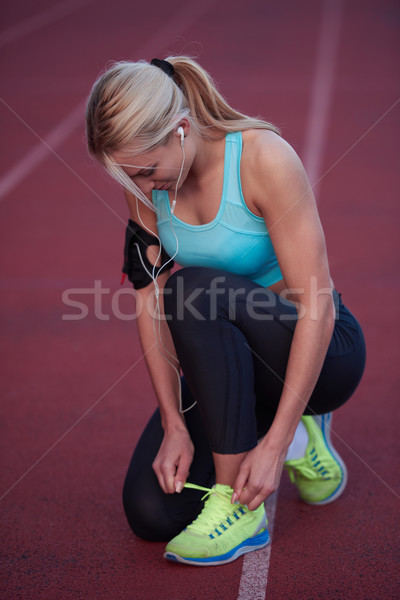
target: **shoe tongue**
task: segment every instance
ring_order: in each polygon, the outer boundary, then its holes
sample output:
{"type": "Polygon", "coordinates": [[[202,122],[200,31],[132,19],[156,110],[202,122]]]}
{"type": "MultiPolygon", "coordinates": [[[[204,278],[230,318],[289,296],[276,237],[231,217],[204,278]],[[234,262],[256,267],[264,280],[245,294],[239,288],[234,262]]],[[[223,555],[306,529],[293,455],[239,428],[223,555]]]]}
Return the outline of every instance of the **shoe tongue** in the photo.
{"type": "Polygon", "coordinates": [[[215,484],[213,487],[214,490],[225,495],[230,496],[233,494],[233,489],[228,485],[219,484],[215,484]]]}

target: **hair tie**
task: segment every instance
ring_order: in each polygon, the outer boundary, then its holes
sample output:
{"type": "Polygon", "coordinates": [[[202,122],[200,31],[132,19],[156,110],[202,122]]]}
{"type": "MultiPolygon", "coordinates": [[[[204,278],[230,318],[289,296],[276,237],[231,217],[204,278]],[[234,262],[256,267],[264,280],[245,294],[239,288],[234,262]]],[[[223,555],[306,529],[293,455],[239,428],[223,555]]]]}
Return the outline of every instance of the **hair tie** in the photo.
{"type": "Polygon", "coordinates": [[[153,57],[150,64],[159,68],[170,77],[172,78],[174,76],[175,70],[173,65],[167,61],[162,59],[154,58],[153,57]]]}

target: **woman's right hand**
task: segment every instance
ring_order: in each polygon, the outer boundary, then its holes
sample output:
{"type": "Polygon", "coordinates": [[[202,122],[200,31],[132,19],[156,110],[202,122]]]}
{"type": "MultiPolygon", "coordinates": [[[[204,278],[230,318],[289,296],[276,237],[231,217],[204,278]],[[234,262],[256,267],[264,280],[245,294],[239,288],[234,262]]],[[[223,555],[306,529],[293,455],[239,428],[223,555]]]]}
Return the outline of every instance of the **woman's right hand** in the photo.
{"type": "Polygon", "coordinates": [[[194,447],[188,432],[186,429],[181,428],[170,432],[165,432],[162,444],[152,465],[161,487],[165,493],[172,493],[181,491],[189,473],[189,468],[192,462],[194,453],[194,447]]]}

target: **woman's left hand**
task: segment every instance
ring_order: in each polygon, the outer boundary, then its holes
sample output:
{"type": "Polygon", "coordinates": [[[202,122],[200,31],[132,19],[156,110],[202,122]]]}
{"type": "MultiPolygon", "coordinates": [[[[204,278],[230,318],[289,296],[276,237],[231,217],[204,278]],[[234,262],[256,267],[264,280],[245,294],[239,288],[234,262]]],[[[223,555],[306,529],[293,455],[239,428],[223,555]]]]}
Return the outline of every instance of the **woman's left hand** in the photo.
{"type": "Polygon", "coordinates": [[[232,497],[232,502],[238,500],[242,504],[247,505],[250,510],[254,510],[267,498],[278,489],[281,476],[287,451],[286,447],[279,448],[273,447],[268,441],[268,435],[259,444],[259,445],[249,452],[241,464],[239,472],[234,485],[234,493],[232,497]]]}

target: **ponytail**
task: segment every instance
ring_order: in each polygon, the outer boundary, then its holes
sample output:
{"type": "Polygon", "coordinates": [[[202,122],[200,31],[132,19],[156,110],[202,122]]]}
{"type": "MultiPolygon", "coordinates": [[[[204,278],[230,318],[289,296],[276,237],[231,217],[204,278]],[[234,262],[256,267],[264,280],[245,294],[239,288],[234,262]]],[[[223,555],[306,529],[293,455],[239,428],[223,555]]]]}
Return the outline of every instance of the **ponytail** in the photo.
{"type": "Polygon", "coordinates": [[[166,59],[174,68],[173,80],[178,86],[186,99],[192,120],[203,137],[211,139],[206,130],[212,128],[225,132],[231,132],[249,129],[267,129],[279,134],[279,130],[272,124],[263,120],[247,116],[233,109],[224,99],[218,91],[212,78],[197,62],[186,56],[173,56],[166,59]]]}

